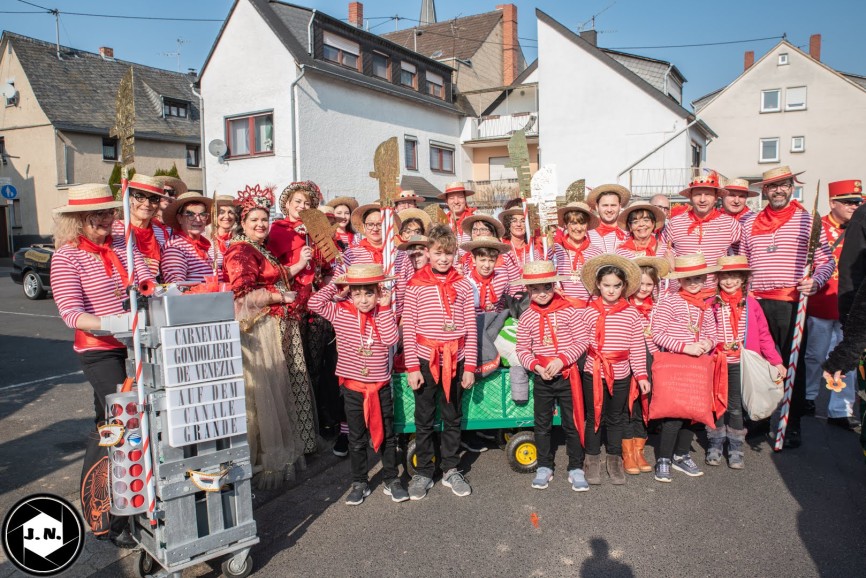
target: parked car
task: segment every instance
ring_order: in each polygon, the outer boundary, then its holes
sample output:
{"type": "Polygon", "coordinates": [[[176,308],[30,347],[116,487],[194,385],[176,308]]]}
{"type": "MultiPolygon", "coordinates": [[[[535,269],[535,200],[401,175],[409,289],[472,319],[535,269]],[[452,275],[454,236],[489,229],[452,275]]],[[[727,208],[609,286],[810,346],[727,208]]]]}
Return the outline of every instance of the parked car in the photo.
{"type": "Polygon", "coordinates": [[[13,270],[10,276],[14,282],[22,285],[25,296],[29,299],[34,300],[44,299],[50,290],[50,265],[54,250],[52,245],[37,244],[17,250],[13,257],[13,270]]]}

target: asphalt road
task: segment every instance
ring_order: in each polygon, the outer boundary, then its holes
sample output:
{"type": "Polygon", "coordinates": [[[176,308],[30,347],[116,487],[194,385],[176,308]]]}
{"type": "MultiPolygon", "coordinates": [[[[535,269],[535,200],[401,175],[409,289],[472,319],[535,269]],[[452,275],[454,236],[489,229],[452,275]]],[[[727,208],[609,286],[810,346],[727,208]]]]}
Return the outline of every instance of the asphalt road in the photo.
{"type": "MultiPolygon", "coordinates": [[[[256,518],[262,543],[253,550],[256,576],[620,576],[866,576],[866,470],[855,434],[827,426],[823,419],[805,418],[803,423],[805,446],[776,455],[758,438],[746,453],[747,469],[707,468],[705,477],[692,479],[675,472],[673,484],[659,484],[646,475],[630,477],[625,487],[603,485],[581,495],[570,490],[562,467],[546,492],[530,489],[531,476],[512,473],[498,448],[479,455],[464,455],[463,467],[474,490],[471,496],[459,499],[438,482],[425,501],[396,504],[382,494],[379,477],[374,475],[374,493],[362,506],[352,508],[341,503],[349,487],[348,462],[322,458],[293,488],[279,495],[257,496],[256,518]]],[[[0,461],[0,514],[24,495],[45,490],[74,500],[80,473],[81,447],[93,413],[89,386],[83,382],[71,346],[72,333],[61,322],[52,301],[28,302],[6,276],[0,277],[0,461]]],[[[89,540],[83,558],[66,576],[136,576],[137,556],[118,552],[109,545],[89,540]]],[[[216,562],[188,569],[183,576],[219,576],[216,562]]],[[[0,577],[18,575],[5,560],[0,562],[0,577]]],[[[702,463],[703,451],[695,444],[696,458],[702,463]]],[[[558,465],[566,463],[563,449],[559,449],[558,465]]]]}

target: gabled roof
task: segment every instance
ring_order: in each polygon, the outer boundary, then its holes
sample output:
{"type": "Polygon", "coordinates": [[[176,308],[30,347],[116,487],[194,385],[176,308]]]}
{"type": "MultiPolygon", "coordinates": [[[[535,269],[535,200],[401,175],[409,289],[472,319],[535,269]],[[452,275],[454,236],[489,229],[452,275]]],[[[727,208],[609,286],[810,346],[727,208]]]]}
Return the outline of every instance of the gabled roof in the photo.
{"type": "Polygon", "coordinates": [[[632,54],[601,48],[601,50],[628,68],[633,72],[642,78],[661,92],[665,94],[665,78],[669,73],[679,78],[680,85],[687,80],[676,67],[669,62],[632,54]]]}
{"type": "Polygon", "coordinates": [[[511,85],[501,92],[493,102],[482,112],[480,116],[485,116],[489,114],[505,100],[508,94],[515,89],[520,87],[531,74],[537,70],[538,64],[538,59],[536,58],[514,81],[511,85]]]}
{"type": "Polygon", "coordinates": [[[40,106],[55,127],[62,130],[108,135],[115,122],[116,95],[121,80],[131,66],[134,70],[135,90],[135,134],[137,138],[196,143],[200,140],[198,99],[193,95],[191,86],[195,76],[150,67],[122,60],[104,59],[98,54],[60,46],[61,59],[57,59],[57,48],[55,44],[4,31],[0,43],[0,50],[5,51],[8,43],[15,51],[40,106]],[[189,118],[163,117],[162,97],[189,103],[189,118]]]}
{"type": "Polygon", "coordinates": [[[502,11],[496,10],[491,12],[453,19],[429,25],[382,34],[382,37],[412,50],[416,45],[413,36],[417,31],[421,33],[417,38],[417,52],[425,56],[442,60],[455,58],[469,61],[479,50],[502,18],[502,11]]]}
{"type": "Polygon", "coordinates": [[[865,88],[866,88],[866,76],[858,75],[849,73],[839,72],[844,76],[853,82],[854,82],[865,88]]]}

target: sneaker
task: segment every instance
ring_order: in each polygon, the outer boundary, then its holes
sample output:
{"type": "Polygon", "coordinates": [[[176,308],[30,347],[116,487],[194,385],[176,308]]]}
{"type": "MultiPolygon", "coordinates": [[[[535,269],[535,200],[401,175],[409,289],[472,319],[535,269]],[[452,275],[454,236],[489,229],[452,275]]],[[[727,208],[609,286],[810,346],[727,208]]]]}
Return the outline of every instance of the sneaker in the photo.
{"type": "Polygon", "coordinates": [[[553,471],[551,468],[543,467],[539,467],[536,472],[536,475],[532,482],[531,487],[535,489],[543,490],[548,488],[549,483],[553,478],[553,471]]]}
{"type": "Polygon", "coordinates": [[[656,463],[654,470],[654,479],[660,482],[669,483],[672,481],[671,468],[671,460],[664,458],[659,458],[656,463]]]}
{"type": "Polygon", "coordinates": [[[117,548],[124,549],[134,549],[138,547],[138,543],[133,538],[128,529],[124,528],[120,533],[115,534],[111,532],[110,540],[117,548]]]}
{"type": "Polygon", "coordinates": [[[466,450],[473,453],[482,453],[488,451],[488,448],[485,442],[478,438],[474,432],[464,432],[461,437],[461,446],[466,450]]]}
{"type": "Polygon", "coordinates": [[[584,492],[589,490],[589,485],[585,478],[585,474],[583,469],[578,468],[569,471],[568,479],[571,484],[573,491],[580,492],[584,492]]]}
{"type": "Polygon", "coordinates": [[[447,487],[451,488],[454,494],[460,497],[464,497],[471,494],[471,487],[460,472],[456,469],[451,469],[444,474],[442,480],[442,484],[447,487]]]}
{"type": "Polygon", "coordinates": [[[415,501],[423,499],[427,494],[428,490],[432,488],[434,484],[433,480],[431,478],[421,475],[416,474],[410,481],[408,485],[408,493],[411,500],[415,501]]]}
{"type": "Polygon", "coordinates": [[[699,468],[692,458],[690,454],[686,454],[681,456],[674,455],[672,465],[673,468],[691,477],[698,477],[703,475],[703,473],[699,468]]]}
{"type": "Polygon", "coordinates": [[[339,457],[346,457],[348,454],[349,444],[348,439],[348,435],[344,433],[340,433],[337,437],[334,445],[332,450],[333,454],[339,457]]]}
{"type": "Polygon", "coordinates": [[[383,486],[383,492],[387,495],[391,497],[392,501],[397,502],[403,502],[409,500],[409,494],[403,487],[398,477],[388,482],[383,486]]]}
{"type": "Polygon", "coordinates": [[[351,491],[350,491],[345,501],[346,505],[354,506],[362,504],[365,498],[371,494],[371,491],[367,483],[361,482],[353,482],[351,491]]]}

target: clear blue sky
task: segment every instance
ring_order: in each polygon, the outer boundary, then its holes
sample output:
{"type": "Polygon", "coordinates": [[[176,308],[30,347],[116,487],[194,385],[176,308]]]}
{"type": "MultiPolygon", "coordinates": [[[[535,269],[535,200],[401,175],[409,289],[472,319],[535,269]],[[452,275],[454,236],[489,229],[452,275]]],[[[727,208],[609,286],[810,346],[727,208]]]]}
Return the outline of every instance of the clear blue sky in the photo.
{"type": "MultiPolygon", "coordinates": [[[[807,51],[810,33],[822,33],[822,61],[837,70],[866,76],[866,54],[863,25],[866,20],[866,1],[862,0],[730,0],[711,2],[696,0],[513,0],[518,7],[519,37],[526,39],[536,39],[534,11],[536,6],[573,30],[602,11],[596,20],[600,47],[617,48],[723,42],[777,36],[787,33],[789,41],[807,51]]],[[[233,0],[130,0],[123,2],[103,0],[32,0],[33,4],[61,10],[60,40],[65,45],[92,51],[103,45],[114,47],[117,58],[175,70],[178,58],[165,54],[177,52],[177,38],[186,41],[181,47],[181,71],[201,66],[219,30],[221,22],[172,22],[97,18],[61,14],[67,12],[219,19],[225,19],[233,0]]],[[[687,102],[730,82],[742,71],[743,52],[752,49],[758,58],[778,41],[769,40],[739,44],[686,48],[634,48],[626,51],[673,62],[687,78],[684,98],[687,102]]],[[[398,22],[401,28],[412,26],[419,16],[421,0],[367,0],[364,11],[374,32],[394,31],[394,22],[374,17],[398,15],[410,19],[398,22]]],[[[50,41],[55,39],[54,17],[46,14],[0,14],[0,28],[50,41]]],[[[437,0],[437,19],[441,20],[495,10],[496,0],[437,0]]],[[[297,2],[340,18],[347,18],[348,0],[309,0],[297,2]]],[[[40,11],[34,7],[15,0],[0,0],[0,11],[40,11]]],[[[536,58],[536,42],[521,39],[528,62],[536,58]]]]}

